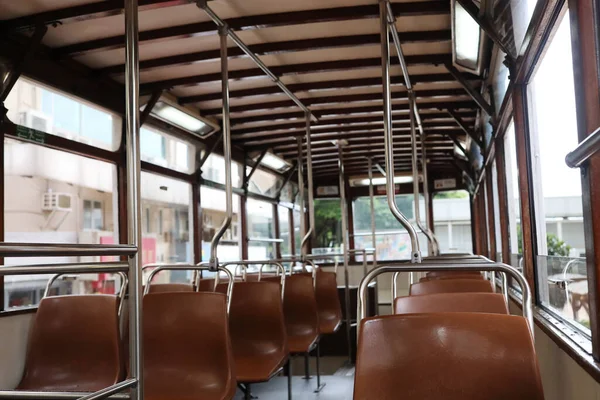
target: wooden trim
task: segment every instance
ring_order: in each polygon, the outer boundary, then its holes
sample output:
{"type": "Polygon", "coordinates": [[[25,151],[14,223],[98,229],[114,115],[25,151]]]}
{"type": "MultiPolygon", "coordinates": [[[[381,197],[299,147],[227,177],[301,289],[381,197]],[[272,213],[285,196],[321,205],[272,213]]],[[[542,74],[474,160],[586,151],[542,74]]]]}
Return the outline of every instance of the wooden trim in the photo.
{"type": "MultiPolygon", "coordinates": [[[[348,234],[348,245],[349,249],[356,249],[354,234],[354,224],[353,201],[354,200],[350,194],[350,188],[348,176],[346,174],[344,181],[346,187],[344,192],[347,194],[346,199],[347,222],[348,234]]],[[[356,262],[356,253],[352,253],[350,259],[352,262],[356,262]]]]}
{"type": "MultiPolygon", "coordinates": [[[[2,161],[0,164],[0,192],[0,209],[2,212],[0,215],[0,242],[5,242],[5,224],[4,217],[6,209],[5,208],[5,180],[4,175],[5,171],[4,158],[4,133],[3,137],[0,143],[0,153],[2,156],[2,161]]],[[[4,308],[4,276],[0,276],[0,313],[4,308]]],[[[4,258],[0,256],[0,265],[4,265],[4,258]]]]}
{"type": "Polygon", "coordinates": [[[523,85],[515,85],[513,89],[514,118],[515,134],[515,144],[517,155],[517,162],[519,173],[519,189],[521,214],[521,225],[523,241],[524,275],[528,282],[535,297],[537,298],[537,292],[535,264],[535,257],[537,245],[535,234],[535,225],[532,202],[533,199],[531,157],[526,95],[526,87],[523,85]]]}
{"type": "Polygon", "coordinates": [[[511,255],[510,242],[509,216],[508,205],[506,166],[505,158],[504,133],[496,139],[496,159],[497,185],[499,205],[500,234],[502,238],[501,252],[503,262],[509,264],[511,255]]]}
{"type": "Polygon", "coordinates": [[[197,179],[192,185],[192,222],[191,227],[193,230],[193,235],[194,263],[197,264],[202,262],[202,246],[203,224],[201,198],[201,187],[197,179]]]}
{"type": "Polygon", "coordinates": [[[477,222],[476,200],[472,193],[470,195],[470,221],[473,253],[478,255],[479,245],[477,222]]]}
{"type": "Polygon", "coordinates": [[[141,170],[144,172],[149,172],[155,174],[186,182],[192,184],[196,183],[196,174],[188,174],[160,166],[148,162],[142,161],[141,164],[141,170]]]}
{"type": "Polygon", "coordinates": [[[486,195],[485,190],[481,190],[477,197],[479,201],[479,205],[478,209],[480,214],[479,218],[479,222],[481,243],[480,254],[490,258],[489,250],[488,231],[489,233],[488,226],[486,208],[486,195]]]}
{"type": "Polygon", "coordinates": [[[249,256],[248,245],[248,229],[247,206],[247,196],[240,195],[240,221],[241,243],[241,256],[242,260],[247,260],[249,256]]]}
{"type": "Polygon", "coordinates": [[[495,214],[494,199],[494,188],[492,176],[492,162],[488,168],[486,180],[486,195],[488,215],[489,239],[489,258],[493,260],[497,261],[497,249],[496,226],[495,214]]]}
{"type": "Polygon", "coordinates": [[[295,255],[296,255],[295,242],[294,221],[294,208],[291,208],[288,210],[289,214],[289,219],[288,217],[289,222],[290,242],[290,254],[295,255]]]}
{"type": "MultiPolygon", "coordinates": [[[[600,93],[600,70],[598,28],[599,21],[600,1],[596,0],[584,1],[577,1],[569,0],[570,8],[572,47],[574,66],[578,135],[580,141],[600,126],[600,93]]],[[[600,250],[600,210],[598,206],[600,202],[600,155],[596,154],[586,164],[581,170],[584,230],[585,234],[586,256],[590,302],[590,328],[592,332],[592,350],[594,359],[600,362],[600,250]]]]}

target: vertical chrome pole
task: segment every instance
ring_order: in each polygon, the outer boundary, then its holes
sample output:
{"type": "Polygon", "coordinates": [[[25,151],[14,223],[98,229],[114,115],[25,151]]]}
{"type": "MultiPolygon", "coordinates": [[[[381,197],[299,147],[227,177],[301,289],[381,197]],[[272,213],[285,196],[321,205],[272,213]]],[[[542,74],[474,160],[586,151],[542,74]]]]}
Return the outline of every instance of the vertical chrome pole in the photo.
{"type": "MultiPolygon", "coordinates": [[[[298,135],[297,140],[298,156],[297,160],[298,168],[298,184],[300,197],[298,202],[300,219],[300,230],[299,234],[301,238],[304,238],[306,231],[306,225],[304,203],[304,163],[303,158],[302,137],[298,135]]],[[[304,261],[306,254],[305,245],[304,247],[302,242],[300,250],[301,260],[304,261]]]]}
{"type": "MultiPolygon", "coordinates": [[[[374,253],[376,253],[376,226],[374,204],[374,189],[373,184],[372,163],[372,159],[370,156],[368,159],[368,169],[369,187],[370,209],[371,226],[372,240],[372,246],[374,250],[374,253]]],[[[376,257],[374,254],[374,261],[376,257]]]]}
{"type": "MultiPolygon", "coordinates": [[[[436,236],[433,231],[434,222],[430,218],[429,188],[428,173],[427,159],[426,140],[426,134],[422,133],[421,136],[422,167],[423,185],[423,194],[425,201],[425,215],[426,227],[432,238],[433,239],[431,243],[433,256],[438,256],[440,252],[439,247],[439,243],[436,236]]],[[[416,103],[415,105],[415,111],[416,109],[416,103]]]]}
{"type": "Polygon", "coordinates": [[[315,230],[314,205],[313,180],[312,161],[311,138],[311,117],[309,113],[306,113],[306,135],[307,155],[306,159],[307,167],[307,175],[308,197],[308,205],[307,209],[309,218],[309,228],[302,240],[301,246],[304,250],[309,239],[314,236],[315,230]]]}
{"type": "Polygon", "coordinates": [[[339,171],[339,188],[340,198],[342,242],[343,250],[344,274],[345,296],[345,314],[346,334],[347,338],[349,363],[352,363],[351,325],[349,279],[348,241],[347,212],[347,208],[345,188],[345,176],[343,156],[343,146],[338,141],[338,149],[339,157],[338,161],[339,171]]]}
{"type": "Polygon", "coordinates": [[[142,314],[141,306],[142,302],[141,227],[141,192],[140,188],[141,170],[139,132],[139,70],[138,25],[138,0],[125,0],[125,33],[126,37],[125,104],[127,195],[128,243],[137,247],[137,252],[129,260],[129,341],[129,357],[131,378],[137,380],[137,385],[131,389],[131,399],[142,400],[144,387],[143,369],[142,314]]]}
{"type": "Polygon", "coordinates": [[[233,218],[232,197],[233,193],[232,186],[231,165],[232,161],[231,148],[230,110],[228,72],[228,54],[227,39],[228,35],[227,26],[219,27],[220,46],[222,93],[222,105],[223,109],[222,113],[223,147],[223,151],[225,166],[226,206],[226,217],[221,226],[218,232],[216,232],[211,242],[211,249],[209,263],[211,270],[217,271],[219,266],[217,251],[220,240],[229,227],[233,218]]]}
{"type": "Polygon", "coordinates": [[[387,5],[386,0],[380,0],[380,27],[382,63],[382,70],[384,127],[384,138],[386,169],[386,190],[388,203],[390,210],[394,216],[405,228],[410,236],[411,244],[411,262],[416,263],[421,262],[421,254],[417,234],[414,228],[398,208],[395,199],[393,143],[392,128],[391,91],[390,71],[389,36],[387,5]]]}

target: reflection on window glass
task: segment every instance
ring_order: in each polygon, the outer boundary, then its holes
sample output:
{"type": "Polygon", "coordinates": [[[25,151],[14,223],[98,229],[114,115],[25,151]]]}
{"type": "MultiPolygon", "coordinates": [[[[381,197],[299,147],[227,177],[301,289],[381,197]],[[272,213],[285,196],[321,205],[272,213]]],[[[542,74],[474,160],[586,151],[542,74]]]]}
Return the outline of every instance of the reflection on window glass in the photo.
{"type": "Polygon", "coordinates": [[[61,94],[56,91],[20,77],[7,99],[5,104],[9,111],[7,115],[11,121],[17,124],[108,150],[115,150],[119,147],[121,132],[121,119],[117,116],[69,96],[61,94]]]}
{"type": "Polygon", "coordinates": [[[515,46],[518,51],[521,47],[525,38],[536,4],[538,0],[510,0],[511,12],[515,46]]]}
{"type": "Polygon", "coordinates": [[[531,143],[537,238],[537,265],[542,303],[566,318],[572,319],[589,328],[589,306],[587,280],[587,272],[585,266],[585,238],[583,224],[581,185],[579,171],[567,167],[564,161],[566,154],[578,144],[574,86],[569,18],[567,14],[561,22],[546,52],[528,89],[530,109],[531,143]],[[561,75],[561,85],[555,85],[557,75],[561,75]]]}
{"type": "Polygon", "coordinates": [[[278,212],[279,225],[280,237],[283,241],[280,245],[280,250],[282,257],[290,256],[292,254],[291,249],[290,221],[289,219],[290,209],[282,206],[277,206],[278,212]]]}
{"type": "Polygon", "coordinates": [[[506,56],[502,51],[498,50],[495,53],[493,60],[493,67],[491,72],[493,89],[493,97],[496,113],[500,112],[509,84],[509,70],[504,63],[506,56]]]}
{"type": "MultiPolygon", "coordinates": [[[[110,164],[33,144],[5,138],[4,162],[5,238],[6,242],[47,243],[113,244],[118,242],[117,233],[116,167],[110,164]]],[[[51,275],[5,276],[4,302],[9,307],[25,306],[37,304],[51,275]]],[[[108,289],[106,281],[115,280],[114,275],[84,275],[70,283],[61,286],[59,294],[101,292],[108,289]]],[[[5,258],[5,265],[15,265],[83,262],[79,257],[38,257],[34,258],[5,258]]],[[[112,261],[112,257],[86,257],[84,261],[112,261]]]]}
{"type": "Polygon", "coordinates": [[[275,229],[273,215],[273,205],[269,203],[249,198],[246,203],[247,207],[248,233],[249,246],[248,247],[248,255],[250,260],[262,260],[276,258],[275,243],[268,239],[275,239],[275,229]]]}
{"type": "MultiPolygon", "coordinates": [[[[150,173],[142,172],[141,186],[142,198],[141,208],[147,210],[142,216],[142,225],[148,228],[142,238],[142,261],[144,265],[152,263],[162,263],[193,262],[193,249],[190,235],[191,229],[191,184],[150,173]]],[[[163,271],[156,276],[155,282],[188,282],[192,272],[186,271],[163,271]]]]}
{"type": "MultiPolygon", "coordinates": [[[[385,196],[375,196],[374,201],[374,206],[376,233],[376,241],[375,246],[378,260],[397,260],[410,258],[411,250],[410,239],[406,231],[391,213],[385,196]]],[[[360,197],[353,202],[354,221],[354,234],[355,248],[359,249],[366,248],[373,248],[370,201],[370,197],[360,197]]],[[[396,195],[396,203],[401,212],[414,224],[414,204],[412,195],[396,195]]],[[[426,256],[428,243],[424,235],[419,232],[418,236],[422,254],[426,256]]],[[[425,225],[424,201],[422,195],[420,200],[421,220],[425,225]]]]}
{"type": "MultiPolygon", "coordinates": [[[[257,169],[252,176],[249,183],[248,190],[255,193],[260,194],[271,197],[274,197],[281,186],[283,180],[275,175],[259,169],[257,169]]],[[[247,174],[251,168],[248,167],[247,174]]]]}
{"type": "MultiPolygon", "coordinates": [[[[202,217],[202,261],[209,261],[210,257],[210,244],[215,234],[221,227],[226,217],[226,197],[224,191],[202,186],[201,191],[202,217]]],[[[217,248],[217,256],[220,261],[233,261],[241,259],[241,254],[240,211],[240,199],[239,195],[233,194],[232,201],[233,217],[230,226],[221,239],[217,248]]]]}
{"type": "MultiPolygon", "coordinates": [[[[208,157],[202,168],[202,175],[204,179],[225,185],[225,161],[223,157],[213,153],[208,156],[208,157]]],[[[242,183],[241,172],[242,174],[242,169],[236,161],[231,163],[232,185],[235,187],[240,187],[242,183]]]]}
{"type": "Polygon", "coordinates": [[[155,129],[146,127],[140,128],[140,148],[142,160],[174,170],[190,173],[194,171],[195,165],[195,147],[191,144],[180,140],[170,135],[161,132],[155,129]]]}

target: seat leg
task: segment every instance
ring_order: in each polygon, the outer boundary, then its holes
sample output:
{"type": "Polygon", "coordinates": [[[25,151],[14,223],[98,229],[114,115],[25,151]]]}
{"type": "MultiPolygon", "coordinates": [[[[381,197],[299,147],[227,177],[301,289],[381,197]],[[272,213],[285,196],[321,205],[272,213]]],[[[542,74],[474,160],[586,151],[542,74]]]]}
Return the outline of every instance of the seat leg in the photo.
{"type": "Polygon", "coordinates": [[[310,375],[310,371],[309,356],[310,352],[308,350],[304,355],[305,371],[305,375],[303,379],[308,380],[312,379],[312,377],[310,375]]]}
{"type": "Polygon", "coordinates": [[[290,356],[287,363],[285,370],[286,374],[287,374],[288,392],[288,400],[292,400],[292,367],[291,365],[292,361],[292,357],[290,356]]]}
{"type": "Polygon", "coordinates": [[[320,342],[317,342],[316,351],[316,361],[317,381],[317,387],[315,391],[313,392],[318,393],[323,389],[326,384],[325,383],[321,383],[320,368],[320,342]]]}

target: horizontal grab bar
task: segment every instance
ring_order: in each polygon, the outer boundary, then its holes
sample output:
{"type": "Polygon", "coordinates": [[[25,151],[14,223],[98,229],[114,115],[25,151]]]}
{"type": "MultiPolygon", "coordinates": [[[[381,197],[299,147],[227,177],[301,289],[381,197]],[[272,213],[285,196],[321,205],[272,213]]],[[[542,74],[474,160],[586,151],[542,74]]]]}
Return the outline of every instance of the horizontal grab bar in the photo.
{"type": "Polygon", "coordinates": [[[565,159],[566,164],[571,168],[576,168],[580,167],[584,162],[600,150],[600,128],[598,128],[578,145],[572,152],[568,153],[565,159]]]}
{"type": "Polygon", "coordinates": [[[129,264],[124,262],[105,262],[103,263],[97,262],[95,263],[83,263],[61,264],[28,265],[14,266],[4,266],[0,267],[0,276],[5,275],[23,275],[46,274],[72,274],[95,273],[116,273],[123,272],[127,273],[129,270],[129,264]]]}
{"type": "Polygon", "coordinates": [[[130,394],[116,394],[122,391],[137,385],[137,379],[129,379],[93,393],[75,392],[46,392],[24,391],[12,391],[4,390],[0,391],[0,399],[36,400],[72,400],[76,399],[81,400],[99,400],[107,398],[118,399],[130,399],[130,394]]]}
{"type": "Polygon", "coordinates": [[[39,257],[58,256],[62,257],[67,256],[131,256],[137,253],[137,247],[129,245],[110,245],[88,244],[40,243],[9,243],[5,242],[0,244],[0,257],[39,257]]]}

